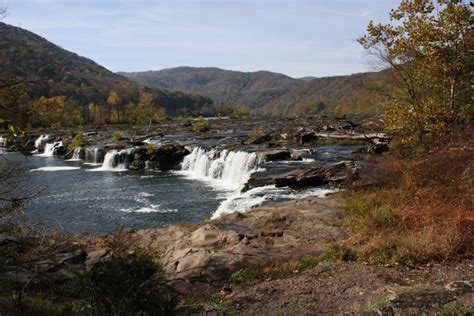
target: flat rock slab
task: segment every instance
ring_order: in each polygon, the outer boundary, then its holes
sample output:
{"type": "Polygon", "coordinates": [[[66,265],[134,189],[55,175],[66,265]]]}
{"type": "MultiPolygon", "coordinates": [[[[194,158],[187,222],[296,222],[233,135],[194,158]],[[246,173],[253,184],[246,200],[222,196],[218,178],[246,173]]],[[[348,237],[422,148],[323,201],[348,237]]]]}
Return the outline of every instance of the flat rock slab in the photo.
{"type": "Polygon", "coordinates": [[[307,255],[317,256],[325,251],[328,243],[346,238],[346,230],[339,224],[342,217],[342,209],[334,199],[306,198],[306,199],[276,204],[261,208],[245,213],[234,213],[206,223],[174,226],[160,230],[149,230],[136,232],[132,235],[136,244],[161,249],[163,267],[170,280],[178,280],[206,282],[227,280],[231,273],[243,268],[272,266],[283,262],[296,261],[307,255]]]}
{"type": "Polygon", "coordinates": [[[472,260],[466,260],[452,265],[438,265],[422,270],[412,270],[405,268],[391,268],[367,265],[360,262],[339,262],[323,263],[312,269],[286,279],[265,281],[253,286],[242,286],[236,289],[231,304],[233,310],[249,315],[419,315],[443,314],[450,315],[462,315],[466,312],[474,310],[474,300],[473,281],[468,278],[474,276],[474,265],[472,260]],[[458,310],[455,314],[446,312],[458,310]]]}

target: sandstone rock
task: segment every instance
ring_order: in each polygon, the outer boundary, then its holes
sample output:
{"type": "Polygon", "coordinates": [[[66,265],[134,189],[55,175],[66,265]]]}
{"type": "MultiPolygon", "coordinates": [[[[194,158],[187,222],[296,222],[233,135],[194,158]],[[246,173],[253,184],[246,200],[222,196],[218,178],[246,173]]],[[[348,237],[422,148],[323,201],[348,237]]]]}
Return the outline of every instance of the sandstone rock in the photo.
{"type": "Polygon", "coordinates": [[[159,162],[155,161],[152,161],[149,160],[145,161],[145,169],[148,170],[156,170],[160,169],[160,166],[159,162]]]}
{"type": "Polygon", "coordinates": [[[304,132],[300,134],[296,137],[296,140],[297,144],[301,145],[312,142],[313,141],[317,139],[317,137],[314,131],[309,131],[311,132],[304,132]]]}
{"type": "Polygon", "coordinates": [[[257,152],[257,157],[260,159],[267,161],[282,160],[287,159],[291,157],[290,151],[287,149],[277,149],[273,150],[263,151],[257,152]]]}
{"type": "MultiPolygon", "coordinates": [[[[287,208],[287,204],[277,207],[258,209],[244,214],[234,213],[208,223],[191,226],[175,226],[173,235],[180,238],[172,238],[172,243],[167,243],[162,258],[163,267],[172,282],[179,280],[187,282],[197,281],[201,282],[218,281],[226,280],[230,274],[242,268],[268,266],[301,258],[301,256],[311,254],[316,255],[322,252],[327,243],[336,240],[345,236],[345,228],[333,226],[326,222],[336,222],[339,215],[339,210],[334,210],[334,205],[327,204],[323,207],[317,207],[313,204],[302,204],[291,201],[291,208],[287,208]]],[[[322,203],[329,203],[329,201],[318,199],[322,203]]],[[[155,245],[163,245],[161,241],[155,245]]]]}
{"type": "Polygon", "coordinates": [[[310,149],[292,149],[291,152],[291,158],[295,160],[300,160],[306,155],[310,155],[314,153],[314,151],[310,149]]]}
{"type": "Polygon", "coordinates": [[[135,160],[131,162],[128,167],[131,170],[140,170],[145,168],[146,167],[146,163],[140,160],[135,160]]]}
{"type": "Polygon", "coordinates": [[[326,184],[332,182],[339,182],[344,180],[351,176],[355,176],[357,170],[352,162],[348,161],[342,161],[342,162],[326,165],[319,165],[292,171],[288,173],[274,177],[273,181],[277,187],[292,186],[304,186],[313,185],[313,186],[326,184]]]}
{"type": "Polygon", "coordinates": [[[271,132],[260,136],[250,142],[250,144],[262,144],[268,142],[272,139],[272,136],[273,132],[271,132]]]}
{"type": "Polygon", "coordinates": [[[368,153],[379,154],[385,152],[389,150],[389,145],[390,139],[384,138],[373,138],[369,140],[368,148],[367,149],[368,153]]]}

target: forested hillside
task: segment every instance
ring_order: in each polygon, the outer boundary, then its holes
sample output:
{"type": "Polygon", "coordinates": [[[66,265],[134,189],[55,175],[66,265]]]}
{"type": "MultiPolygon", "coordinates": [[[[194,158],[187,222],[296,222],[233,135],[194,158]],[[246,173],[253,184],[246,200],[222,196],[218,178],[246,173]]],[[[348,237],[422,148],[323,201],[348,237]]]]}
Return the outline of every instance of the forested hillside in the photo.
{"type": "Polygon", "coordinates": [[[165,91],[157,89],[143,88],[138,84],[99,65],[91,60],[63,49],[35,34],[20,28],[0,23],[0,79],[2,85],[8,86],[8,89],[2,89],[0,97],[4,118],[21,115],[23,123],[42,125],[47,124],[74,125],[84,123],[114,123],[137,120],[145,111],[147,122],[150,116],[158,118],[168,115],[196,115],[213,113],[213,104],[212,99],[195,94],[165,91]],[[29,119],[33,113],[38,114],[34,123],[29,119]],[[49,117],[44,121],[40,118],[43,114],[49,117]],[[141,108],[140,114],[134,110],[141,108]]]}
{"type": "Polygon", "coordinates": [[[301,84],[300,80],[294,79],[284,75],[267,71],[249,72],[230,71],[217,68],[208,68],[178,67],[156,71],[152,71],[128,73],[122,73],[127,77],[139,83],[153,87],[165,89],[199,93],[212,98],[213,100],[223,102],[228,105],[234,107],[244,106],[250,108],[259,108],[276,100],[301,84]]]}
{"type": "Polygon", "coordinates": [[[349,113],[376,113],[382,111],[384,106],[384,100],[380,97],[376,91],[380,92],[388,88],[387,77],[388,79],[388,71],[375,73],[363,73],[344,76],[324,77],[305,81],[295,89],[268,105],[262,109],[263,113],[277,115],[287,115],[294,114],[298,115],[313,114],[317,114],[322,112],[349,113]]]}
{"type": "Polygon", "coordinates": [[[128,73],[121,73],[136,82],[153,87],[199,93],[233,107],[244,107],[252,109],[256,112],[273,115],[287,115],[294,114],[299,115],[314,114],[322,112],[337,112],[344,113],[365,112],[369,111],[374,112],[381,111],[382,105],[379,100],[369,97],[374,81],[379,79],[378,73],[364,73],[351,75],[319,78],[309,77],[294,79],[281,74],[263,71],[246,73],[213,68],[179,67],[165,70],[128,73]]]}

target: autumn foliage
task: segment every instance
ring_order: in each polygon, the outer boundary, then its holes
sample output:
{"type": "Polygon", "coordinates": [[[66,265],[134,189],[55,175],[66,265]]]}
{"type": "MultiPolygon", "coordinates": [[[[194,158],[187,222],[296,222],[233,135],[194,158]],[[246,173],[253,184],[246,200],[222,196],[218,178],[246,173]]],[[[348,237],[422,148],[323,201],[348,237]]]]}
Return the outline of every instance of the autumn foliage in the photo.
{"type": "MultiPolygon", "coordinates": [[[[451,260],[470,255],[474,252],[474,189],[474,140],[460,138],[430,152],[410,159],[389,158],[366,179],[359,182],[351,193],[346,194],[347,208],[349,212],[348,223],[355,232],[352,241],[360,246],[365,257],[376,262],[394,262],[419,263],[434,260],[451,260]]],[[[468,137],[469,133],[465,133],[463,137],[468,137]]]]}
{"type": "Polygon", "coordinates": [[[383,65],[391,70],[390,92],[387,96],[391,104],[386,113],[386,126],[388,130],[401,136],[406,143],[423,142],[426,135],[438,135],[453,131],[469,124],[473,114],[471,94],[471,78],[474,65],[472,61],[473,37],[472,11],[468,4],[463,1],[419,0],[402,0],[400,6],[390,12],[390,24],[376,24],[370,21],[366,35],[358,39],[361,45],[377,58],[383,65]]]}

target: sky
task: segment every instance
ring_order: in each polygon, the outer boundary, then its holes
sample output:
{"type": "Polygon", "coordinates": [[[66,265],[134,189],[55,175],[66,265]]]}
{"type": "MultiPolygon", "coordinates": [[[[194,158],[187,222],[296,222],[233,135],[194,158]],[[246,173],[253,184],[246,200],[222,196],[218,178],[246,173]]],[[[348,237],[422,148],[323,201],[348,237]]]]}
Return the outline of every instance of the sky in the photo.
{"type": "Polygon", "coordinates": [[[367,55],[355,39],[364,34],[368,21],[387,22],[389,10],[397,6],[400,0],[0,0],[8,9],[8,15],[4,22],[27,29],[68,50],[89,58],[113,71],[134,71],[157,70],[180,66],[206,67],[210,66],[233,70],[248,71],[266,70],[285,74],[295,78],[310,76],[318,77],[348,74],[373,70],[367,60],[367,55]]]}

